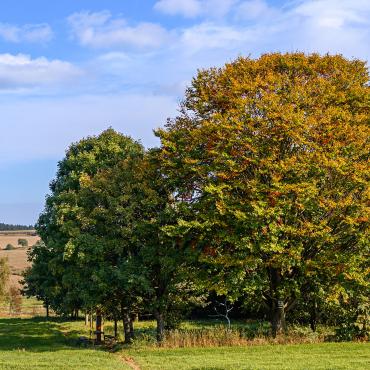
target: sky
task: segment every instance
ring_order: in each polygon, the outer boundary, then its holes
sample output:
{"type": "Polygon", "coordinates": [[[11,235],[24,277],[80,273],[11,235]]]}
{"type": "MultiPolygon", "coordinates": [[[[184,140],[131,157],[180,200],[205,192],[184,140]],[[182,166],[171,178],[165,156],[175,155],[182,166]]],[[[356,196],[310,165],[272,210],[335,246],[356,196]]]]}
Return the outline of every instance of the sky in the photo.
{"type": "Polygon", "coordinates": [[[186,87],[199,69],[222,65],[240,56],[257,57],[263,53],[300,51],[336,54],[340,53],[349,58],[358,58],[368,61],[370,57],[370,0],[98,0],[65,0],[61,1],[39,0],[0,0],[0,222],[27,224],[35,223],[42,208],[50,180],[55,176],[58,161],[62,159],[69,144],[89,135],[96,135],[109,126],[140,141],[148,148],[159,144],[152,129],[162,126],[168,117],[174,117],[186,87]]]}

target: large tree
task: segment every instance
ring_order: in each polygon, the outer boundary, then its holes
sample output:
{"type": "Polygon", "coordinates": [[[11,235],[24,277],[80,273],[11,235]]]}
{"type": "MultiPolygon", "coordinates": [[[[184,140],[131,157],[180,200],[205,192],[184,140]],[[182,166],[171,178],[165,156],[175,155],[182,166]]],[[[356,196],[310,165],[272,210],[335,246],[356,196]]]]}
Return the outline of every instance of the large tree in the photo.
{"type": "Polygon", "coordinates": [[[180,306],[191,299],[195,289],[185,255],[179,246],[179,241],[170,237],[164,232],[163,227],[176,222],[176,211],[171,190],[162,175],[155,149],[143,155],[123,160],[116,165],[102,171],[93,177],[85,177],[81,189],[81,209],[80,219],[85,220],[80,237],[75,239],[73,254],[86,263],[94,256],[79,240],[89,239],[88,245],[101,245],[100,253],[104,262],[102,264],[110,277],[110,293],[119,298],[123,314],[126,341],[131,340],[128,325],[131,312],[145,309],[153,314],[157,322],[157,339],[162,342],[165,327],[170,325],[171,317],[180,306]],[[104,242],[98,240],[104,235],[104,242]]]}
{"type": "Polygon", "coordinates": [[[355,284],[363,293],[368,286],[366,280],[369,246],[369,179],[370,95],[368,71],[364,62],[357,60],[347,60],[342,55],[265,54],[258,59],[240,58],[222,67],[199,71],[187,91],[178,116],[168,122],[166,128],[158,131],[162,144],[162,158],[168,180],[175,188],[175,194],[183,216],[170,232],[188,240],[188,245],[201,251],[200,261],[206,266],[211,289],[235,299],[243,294],[269,307],[274,335],[285,328],[285,312],[293,307],[295,302],[303,296],[317,298],[318,284],[329,290],[324,296],[328,299],[345,299],[355,284]]]}
{"type": "MultiPolygon", "coordinates": [[[[38,276],[37,271],[43,264],[47,269],[44,274],[50,274],[54,279],[48,279],[54,286],[48,286],[47,293],[54,293],[49,302],[55,310],[66,313],[79,308],[96,308],[101,302],[106,286],[97,283],[93,287],[94,276],[99,276],[100,263],[102,259],[99,253],[99,244],[88,244],[91,257],[90,265],[81,264],[79,259],[73,253],[73,245],[81,233],[89,231],[86,227],[94,229],[94,225],[87,225],[81,217],[83,213],[80,208],[86,206],[81,203],[81,185],[86,177],[94,177],[98,172],[115,165],[126,158],[142,155],[143,149],[141,145],[130,138],[116,132],[112,129],[108,129],[98,136],[89,137],[71,145],[67,151],[65,158],[59,162],[57,176],[50,186],[51,193],[47,198],[44,212],[40,215],[36,228],[45,245],[38,248],[32,253],[33,266],[27,274],[28,279],[38,276]]],[[[85,245],[89,243],[85,238],[85,245]]]]}

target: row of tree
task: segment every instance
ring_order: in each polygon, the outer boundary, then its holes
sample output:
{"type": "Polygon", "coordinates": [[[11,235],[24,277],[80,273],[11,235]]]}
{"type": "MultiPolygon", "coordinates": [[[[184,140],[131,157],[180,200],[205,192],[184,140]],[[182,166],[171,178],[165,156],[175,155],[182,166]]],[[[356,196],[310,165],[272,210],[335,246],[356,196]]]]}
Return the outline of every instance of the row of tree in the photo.
{"type": "Polygon", "coordinates": [[[0,231],[14,231],[29,230],[33,230],[34,228],[34,226],[30,225],[27,226],[23,225],[18,225],[10,224],[0,223],[0,231]]]}
{"type": "Polygon", "coordinates": [[[59,166],[56,178],[51,184],[44,211],[38,221],[37,230],[43,241],[29,253],[33,266],[25,274],[25,293],[36,296],[58,312],[65,313],[80,309],[87,311],[98,310],[114,320],[123,319],[126,341],[130,341],[133,334],[132,317],[137,313],[150,313],[157,319],[157,340],[162,341],[165,328],[173,328],[180,313],[197,305],[205,306],[211,297],[221,297],[229,302],[236,302],[248,312],[270,319],[274,336],[286,329],[285,317],[309,320],[314,329],[318,320],[331,320],[334,314],[354,321],[369,309],[369,171],[370,103],[369,74],[364,62],[345,59],[341,56],[294,54],[268,54],[257,59],[241,58],[223,67],[200,71],[186,92],[177,117],[155,133],[162,140],[159,148],[146,150],[137,142],[110,129],[95,137],[89,137],[71,145],[59,166]]]}

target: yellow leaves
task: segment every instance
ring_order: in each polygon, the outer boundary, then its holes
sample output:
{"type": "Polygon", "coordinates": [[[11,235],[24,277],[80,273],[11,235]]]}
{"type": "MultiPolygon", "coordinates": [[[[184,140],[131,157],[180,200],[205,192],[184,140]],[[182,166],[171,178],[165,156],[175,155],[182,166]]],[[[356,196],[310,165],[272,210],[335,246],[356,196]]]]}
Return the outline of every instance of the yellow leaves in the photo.
{"type": "Polygon", "coordinates": [[[79,178],[79,182],[81,187],[85,187],[87,188],[91,185],[92,181],[90,176],[88,174],[84,173],[82,173],[79,178]]]}
{"type": "Polygon", "coordinates": [[[216,202],[216,207],[218,211],[220,214],[221,215],[227,214],[226,213],[227,209],[226,208],[225,203],[219,200],[217,201],[216,202]]]}
{"type": "Polygon", "coordinates": [[[75,245],[72,239],[70,239],[66,244],[64,250],[63,259],[68,260],[73,254],[75,250],[75,245]]]}
{"type": "Polygon", "coordinates": [[[232,212],[234,215],[236,219],[241,221],[246,220],[248,216],[247,215],[245,212],[238,210],[233,210],[232,212]]]}

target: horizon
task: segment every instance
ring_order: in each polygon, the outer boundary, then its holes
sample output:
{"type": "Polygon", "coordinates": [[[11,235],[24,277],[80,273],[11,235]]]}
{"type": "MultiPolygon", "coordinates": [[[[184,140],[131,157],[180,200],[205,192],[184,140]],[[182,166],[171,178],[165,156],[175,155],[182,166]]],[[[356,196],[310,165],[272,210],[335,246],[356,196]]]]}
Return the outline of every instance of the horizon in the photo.
{"type": "Polygon", "coordinates": [[[89,135],[96,135],[110,126],[120,132],[142,142],[146,148],[160,144],[152,131],[165,123],[167,118],[174,116],[185,90],[198,69],[221,66],[241,55],[255,58],[266,52],[293,52],[342,54],[349,59],[357,58],[367,62],[370,57],[370,2],[365,0],[344,0],[339,3],[333,0],[266,1],[260,0],[148,0],[137,2],[128,2],[85,0],[53,3],[42,0],[12,2],[5,0],[0,4],[0,105],[2,128],[0,151],[0,222],[10,224],[34,225],[43,208],[50,181],[54,178],[58,163],[71,143],[89,135]]]}

